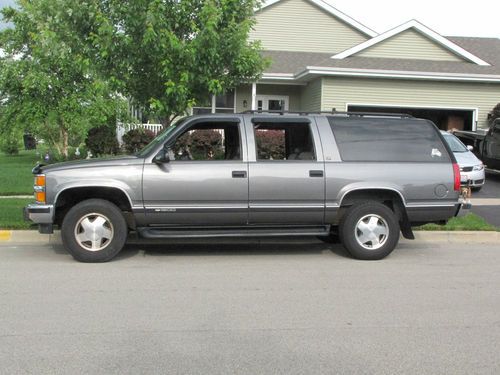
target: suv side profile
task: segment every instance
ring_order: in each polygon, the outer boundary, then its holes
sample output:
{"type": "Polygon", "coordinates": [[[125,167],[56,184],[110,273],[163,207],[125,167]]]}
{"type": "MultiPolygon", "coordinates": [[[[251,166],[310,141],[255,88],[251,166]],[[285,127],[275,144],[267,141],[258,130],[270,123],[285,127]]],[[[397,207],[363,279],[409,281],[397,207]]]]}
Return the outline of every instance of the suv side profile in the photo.
{"type": "Polygon", "coordinates": [[[436,126],[429,121],[402,115],[343,113],[289,113],[250,112],[239,114],[191,116],[168,128],[136,155],[102,160],[89,160],[34,167],[36,203],[25,208],[25,217],[38,225],[41,233],[52,233],[55,226],[60,228],[65,249],[77,260],[85,262],[102,262],[111,260],[123,248],[130,230],[145,238],[268,236],[316,236],[326,241],[339,240],[354,258],[370,260],[382,259],[396,248],[401,232],[404,237],[414,239],[411,226],[431,222],[443,222],[456,215],[460,209],[460,173],[454,157],[436,126]]]}

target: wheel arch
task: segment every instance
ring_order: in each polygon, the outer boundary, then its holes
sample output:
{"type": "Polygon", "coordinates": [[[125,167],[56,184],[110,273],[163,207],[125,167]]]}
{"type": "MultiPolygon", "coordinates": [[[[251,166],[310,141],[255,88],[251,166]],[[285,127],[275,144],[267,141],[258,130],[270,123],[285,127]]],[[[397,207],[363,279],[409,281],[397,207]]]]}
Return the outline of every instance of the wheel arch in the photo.
{"type": "Polygon", "coordinates": [[[402,194],[398,189],[390,187],[356,187],[344,192],[339,200],[339,209],[337,215],[337,220],[339,223],[348,208],[357,203],[368,201],[374,201],[379,202],[389,207],[395,214],[400,224],[401,231],[404,237],[408,239],[415,239],[411,229],[411,225],[406,210],[406,202],[402,194]]]}
{"type": "Polygon", "coordinates": [[[60,226],[65,216],[71,207],[85,200],[92,199],[102,199],[110,202],[116,205],[123,213],[129,227],[134,228],[135,224],[132,213],[132,202],[129,195],[121,188],[114,186],[70,186],[59,191],[54,199],[55,223],[60,226]]]}

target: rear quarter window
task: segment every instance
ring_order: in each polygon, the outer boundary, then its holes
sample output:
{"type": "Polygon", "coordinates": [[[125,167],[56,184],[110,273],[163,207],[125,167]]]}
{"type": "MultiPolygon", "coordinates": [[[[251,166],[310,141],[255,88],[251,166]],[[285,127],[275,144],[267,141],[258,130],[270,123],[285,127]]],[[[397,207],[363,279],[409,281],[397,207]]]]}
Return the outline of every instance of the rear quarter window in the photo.
{"type": "Polygon", "coordinates": [[[450,162],[451,160],[437,129],[433,124],[427,121],[414,119],[372,118],[349,118],[329,117],[329,122],[337,142],[341,157],[343,161],[386,162],[450,162]]]}

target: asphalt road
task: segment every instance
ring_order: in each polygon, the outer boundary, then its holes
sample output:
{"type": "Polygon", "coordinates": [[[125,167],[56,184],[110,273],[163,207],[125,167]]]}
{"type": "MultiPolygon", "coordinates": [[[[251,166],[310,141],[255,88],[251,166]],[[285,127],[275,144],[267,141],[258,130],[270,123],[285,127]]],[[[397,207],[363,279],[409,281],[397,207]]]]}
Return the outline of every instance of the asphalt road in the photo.
{"type": "Polygon", "coordinates": [[[320,242],[265,243],[253,242],[148,246],[129,246],[116,261],[105,264],[82,264],[75,262],[59,247],[0,244],[0,373],[69,374],[157,373],[188,374],[319,374],[323,373],[412,374],[500,374],[500,249],[486,246],[425,245],[415,242],[405,242],[387,259],[377,262],[355,261],[347,257],[340,246],[331,247],[320,242]]]}
{"type": "MultiPolygon", "coordinates": [[[[472,193],[472,198],[493,198],[500,199],[500,174],[495,174],[487,173],[486,178],[486,182],[481,191],[472,193]]],[[[475,206],[473,201],[471,212],[472,212],[484,218],[486,221],[495,226],[500,227],[500,206],[475,206]]]]}

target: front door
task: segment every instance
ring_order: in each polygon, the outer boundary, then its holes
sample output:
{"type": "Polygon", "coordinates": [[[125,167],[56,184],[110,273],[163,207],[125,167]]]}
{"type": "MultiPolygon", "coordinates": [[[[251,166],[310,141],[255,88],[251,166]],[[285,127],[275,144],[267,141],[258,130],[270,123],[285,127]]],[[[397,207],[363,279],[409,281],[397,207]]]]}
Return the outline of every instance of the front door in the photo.
{"type": "Polygon", "coordinates": [[[145,211],[148,222],[155,225],[187,225],[191,226],[246,225],[248,220],[248,164],[246,160],[246,144],[244,140],[243,124],[240,124],[238,119],[210,120],[200,121],[199,118],[195,124],[188,124],[182,133],[173,140],[169,141],[170,153],[170,161],[162,164],[149,163],[144,166],[143,192],[145,211]]]}
{"type": "Polygon", "coordinates": [[[304,117],[295,119],[291,118],[278,118],[274,115],[261,118],[254,118],[247,126],[247,136],[250,145],[255,141],[256,147],[249,150],[249,223],[256,225],[320,225],[324,223],[325,203],[325,187],[324,164],[316,125],[304,117]]]}
{"type": "Polygon", "coordinates": [[[257,110],[262,111],[289,111],[289,96],[267,95],[257,95],[256,100],[257,110]]]}

